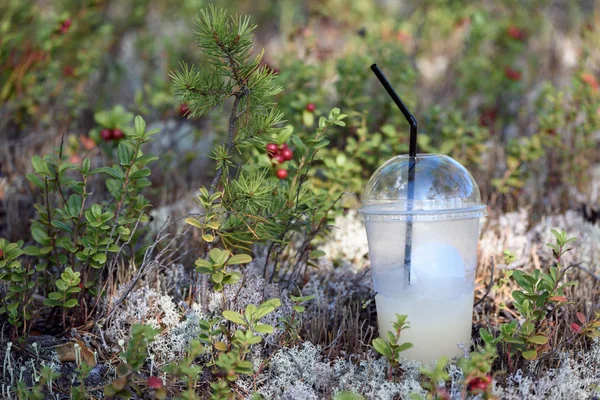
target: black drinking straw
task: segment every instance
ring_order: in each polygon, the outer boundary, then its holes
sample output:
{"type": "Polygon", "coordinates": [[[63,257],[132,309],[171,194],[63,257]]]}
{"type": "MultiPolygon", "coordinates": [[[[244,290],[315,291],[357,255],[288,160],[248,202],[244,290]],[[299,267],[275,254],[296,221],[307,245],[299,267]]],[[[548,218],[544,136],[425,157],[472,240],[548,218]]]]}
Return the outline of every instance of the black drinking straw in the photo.
{"type": "Polygon", "coordinates": [[[374,73],[407,120],[410,126],[409,156],[410,160],[408,174],[407,203],[407,211],[408,211],[406,228],[405,251],[404,261],[406,282],[410,285],[411,281],[411,264],[412,242],[412,232],[413,228],[412,217],[410,213],[413,209],[415,172],[416,161],[418,124],[416,119],[404,104],[399,96],[394,90],[389,82],[383,73],[375,63],[370,67],[374,73]]]}

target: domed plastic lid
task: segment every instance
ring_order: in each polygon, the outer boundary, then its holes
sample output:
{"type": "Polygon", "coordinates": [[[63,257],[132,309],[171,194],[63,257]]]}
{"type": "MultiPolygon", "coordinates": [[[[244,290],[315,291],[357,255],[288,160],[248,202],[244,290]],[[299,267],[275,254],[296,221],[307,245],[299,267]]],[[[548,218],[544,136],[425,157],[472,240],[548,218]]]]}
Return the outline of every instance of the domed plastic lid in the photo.
{"type": "Polygon", "coordinates": [[[397,221],[406,221],[410,216],[412,221],[425,220],[438,220],[476,218],[485,216],[485,205],[481,204],[481,197],[478,187],[471,174],[460,164],[449,156],[437,154],[417,154],[414,175],[414,195],[412,200],[408,199],[410,157],[406,155],[397,156],[384,163],[372,176],[368,182],[362,197],[362,207],[359,211],[366,220],[397,221]]]}

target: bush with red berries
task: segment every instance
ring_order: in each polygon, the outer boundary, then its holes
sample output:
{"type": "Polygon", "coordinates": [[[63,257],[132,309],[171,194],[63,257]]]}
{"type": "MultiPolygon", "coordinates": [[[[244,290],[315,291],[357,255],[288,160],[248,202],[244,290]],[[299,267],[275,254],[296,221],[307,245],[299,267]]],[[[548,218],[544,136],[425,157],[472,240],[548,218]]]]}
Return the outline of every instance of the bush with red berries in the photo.
{"type": "MultiPolygon", "coordinates": [[[[268,143],[265,147],[267,154],[271,160],[274,166],[282,166],[288,161],[293,160],[293,152],[285,142],[279,145],[272,143],[268,143]]],[[[276,174],[279,179],[286,179],[288,175],[288,170],[281,168],[277,168],[276,174]]]]}

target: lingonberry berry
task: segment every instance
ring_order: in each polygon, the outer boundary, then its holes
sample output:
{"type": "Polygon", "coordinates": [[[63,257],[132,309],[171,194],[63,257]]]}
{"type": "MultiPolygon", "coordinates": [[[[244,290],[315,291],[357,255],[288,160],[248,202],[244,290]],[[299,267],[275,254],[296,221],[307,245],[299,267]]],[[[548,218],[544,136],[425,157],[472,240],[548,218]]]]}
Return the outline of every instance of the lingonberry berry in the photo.
{"type": "Polygon", "coordinates": [[[283,164],[285,161],[284,157],[279,153],[277,153],[272,159],[278,163],[276,164],[283,164]]]}
{"type": "Polygon", "coordinates": [[[147,379],[147,385],[152,388],[155,389],[159,389],[163,387],[163,385],[162,381],[159,377],[153,376],[152,376],[147,379]]]}
{"type": "Polygon", "coordinates": [[[101,136],[104,141],[110,141],[113,137],[112,131],[108,129],[103,129],[101,132],[101,136]]]}
{"type": "Polygon", "coordinates": [[[514,81],[518,81],[521,80],[522,76],[521,72],[515,69],[509,67],[505,69],[505,76],[509,79],[514,81]]]}
{"type": "Polygon", "coordinates": [[[63,76],[66,77],[72,77],[75,75],[73,66],[68,65],[63,68],[63,76]]]}
{"type": "Polygon", "coordinates": [[[282,150],[281,151],[281,155],[283,158],[283,159],[287,161],[292,160],[293,156],[293,153],[291,149],[287,148],[286,148],[282,150]]]}
{"type": "Polygon", "coordinates": [[[276,144],[272,143],[268,143],[265,147],[267,152],[271,157],[275,156],[278,151],[278,148],[276,144]]]}
{"type": "Polygon", "coordinates": [[[276,173],[278,178],[281,179],[283,179],[287,178],[288,175],[288,171],[284,169],[278,169],[276,173]]]}
{"type": "Polygon", "coordinates": [[[2,250],[0,248],[0,257],[3,257],[4,254],[2,250]]]}
{"type": "Polygon", "coordinates": [[[310,112],[314,112],[316,108],[315,104],[313,103],[308,103],[306,106],[306,110],[310,112]]]}
{"type": "Polygon", "coordinates": [[[473,393],[476,394],[485,392],[488,388],[492,381],[492,379],[489,375],[483,378],[477,377],[470,380],[467,386],[468,391],[473,393]]]}
{"type": "Polygon", "coordinates": [[[517,27],[513,25],[512,25],[507,28],[507,34],[512,38],[518,40],[523,40],[524,38],[524,34],[522,30],[517,27]]]}
{"type": "Polygon", "coordinates": [[[113,138],[113,139],[118,140],[122,139],[124,136],[123,132],[120,129],[116,128],[118,129],[114,129],[112,134],[113,138]]]}
{"type": "Polygon", "coordinates": [[[61,24],[60,28],[60,32],[63,34],[67,33],[72,23],[71,19],[70,18],[66,18],[61,24]]]}

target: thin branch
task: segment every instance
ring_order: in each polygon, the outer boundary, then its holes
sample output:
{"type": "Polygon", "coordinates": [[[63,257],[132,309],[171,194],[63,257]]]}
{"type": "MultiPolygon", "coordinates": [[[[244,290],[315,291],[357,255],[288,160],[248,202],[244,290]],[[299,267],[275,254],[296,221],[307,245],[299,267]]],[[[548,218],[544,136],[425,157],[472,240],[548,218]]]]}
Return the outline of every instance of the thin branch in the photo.
{"type": "Polygon", "coordinates": [[[491,259],[492,267],[491,276],[485,293],[483,297],[481,297],[478,301],[474,303],[474,307],[475,307],[482,303],[489,294],[491,292],[494,282],[494,276],[495,264],[493,256],[491,259]]]}

